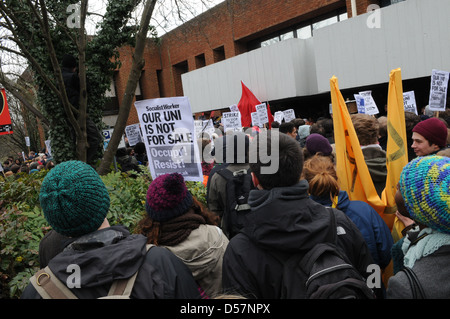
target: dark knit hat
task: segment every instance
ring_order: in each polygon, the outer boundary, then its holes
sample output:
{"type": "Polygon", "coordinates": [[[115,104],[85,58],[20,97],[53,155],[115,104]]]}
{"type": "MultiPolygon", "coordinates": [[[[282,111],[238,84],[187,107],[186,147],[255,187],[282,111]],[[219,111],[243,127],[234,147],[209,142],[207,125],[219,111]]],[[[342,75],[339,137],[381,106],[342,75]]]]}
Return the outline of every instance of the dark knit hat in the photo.
{"type": "Polygon", "coordinates": [[[450,234],[450,158],[433,155],[419,157],[408,163],[403,169],[399,181],[399,185],[400,191],[405,203],[405,206],[412,219],[435,230],[445,233],[450,234]]]}
{"type": "Polygon", "coordinates": [[[54,230],[63,235],[71,237],[78,237],[96,231],[102,224],[108,212],[110,205],[110,199],[109,194],[101,178],[93,168],[84,162],[78,161],[67,161],[57,165],[47,174],[42,183],[39,196],[41,206],[43,210],[45,218],[54,230]]]}
{"type": "Polygon", "coordinates": [[[413,128],[412,132],[415,132],[421,135],[428,140],[430,144],[436,144],[441,148],[446,146],[447,140],[447,132],[448,134],[447,128],[444,122],[437,118],[433,117],[420,122],[413,128]]]}
{"type": "Polygon", "coordinates": [[[313,155],[320,152],[324,155],[330,155],[332,151],[332,148],[328,139],[321,135],[316,133],[312,133],[314,134],[310,134],[306,139],[306,143],[305,146],[310,154],[313,155]]]}
{"type": "Polygon", "coordinates": [[[183,176],[178,173],[172,173],[159,176],[152,181],[147,191],[146,210],[150,218],[158,222],[166,221],[186,213],[189,208],[193,203],[193,199],[185,184],[183,176]]]}

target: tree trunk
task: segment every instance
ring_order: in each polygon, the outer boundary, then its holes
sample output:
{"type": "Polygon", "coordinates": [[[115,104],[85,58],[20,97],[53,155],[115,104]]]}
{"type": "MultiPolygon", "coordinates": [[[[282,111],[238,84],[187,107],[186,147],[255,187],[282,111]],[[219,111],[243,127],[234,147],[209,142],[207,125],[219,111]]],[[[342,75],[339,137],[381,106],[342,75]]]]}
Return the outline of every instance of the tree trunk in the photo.
{"type": "Polygon", "coordinates": [[[122,102],[120,106],[118,115],[112,136],[109,142],[103,158],[97,171],[100,175],[105,175],[109,173],[112,162],[124,131],[134,97],[137,84],[140,78],[141,72],[144,66],[145,62],[143,58],[143,52],[146,45],[147,35],[152,14],[155,6],[156,0],[151,0],[146,2],[142,16],[139,31],[136,38],[136,44],[132,61],[132,67],[129,75],[125,92],[122,102]]]}

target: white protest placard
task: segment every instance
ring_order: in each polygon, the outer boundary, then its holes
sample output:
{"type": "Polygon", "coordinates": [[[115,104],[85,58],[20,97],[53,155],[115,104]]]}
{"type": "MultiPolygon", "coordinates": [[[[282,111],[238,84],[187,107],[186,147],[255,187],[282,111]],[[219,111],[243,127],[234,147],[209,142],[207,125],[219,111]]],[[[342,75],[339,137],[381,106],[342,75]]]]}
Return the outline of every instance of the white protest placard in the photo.
{"type": "Polygon", "coordinates": [[[140,130],[140,125],[138,124],[133,124],[125,127],[125,133],[128,140],[129,145],[132,146],[136,145],[138,143],[143,141],[140,130]]]}
{"type": "Polygon", "coordinates": [[[355,99],[357,107],[358,113],[364,114],[366,113],[365,102],[364,97],[358,94],[354,94],[355,99]]]}
{"type": "Polygon", "coordinates": [[[375,102],[371,94],[371,91],[362,91],[364,92],[359,92],[359,96],[360,94],[364,99],[365,110],[365,114],[372,115],[378,114],[380,112],[379,111],[375,102]]]}
{"type": "Polygon", "coordinates": [[[445,111],[446,107],[446,100],[448,87],[449,77],[450,73],[445,71],[441,71],[433,69],[432,71],[431,80],[430,92],[429,101],[429,109],[432,111],[445,111]]]}
{"type": "Polygon", "coordinates": [[[135,104],[141,126],[147,153],[149,157],[149,168],[153,179],[161,175],[177,172],[181,174],[186,181],[203,181],[203,176],[199,150],[197,141],[195,137],[194,120],[192,116],[191,107],[187,97],[171,97],[136,101],[135,104]]]}
{"type": "Polygon", "coordinates": [[[203,132],[204,132],[209,134],[211,141],[213,137],[213,133],[215,133],[215,129],[212,118],[208,120],[203,120],[203,132]]]}
{"type": "Polygon", "coordinates": [[[26,146],[29,147],[30,147],[30,139],[27,135],[25,138],[26,146]]]}
{"type": "Polygon", "coordinates": [[[274,113],[274,121],[275,121],[281,124],[283,119],[284,119],[284,113],[282,111],[278,111],[274,113]]]}
{"type": "Polygon", "coordinates": [[[51,141],[49,140],[45,140],[46,150],[47,148],[47,153],[50,157],[52,156],[51,149],[51,141]]]}
{"type": "Polygon", "coordinates": [[[203,121],[201,120],[194,120],[194,130],[196,139],[198,139],[200,138],[203,131],[203,121]]]}
{"type": "MultiPolygon", "coordinates": [[[[105,151],[107,147],[112,136],[114,129],[106,129],[102,131],[104,139],[103,146],[103,147],[105,151]]],[[[124,140],[123,135],[118,146],[118,148],[126,147],[126,144],[124,140]]]]}
{"type": "Polygon", "coordinates": [[[293,109],[290,109],[283,111],[284,117],[285,122],[289,122],[295,119],[295,113],[293,109]]]}
{"type": "Polygon", "coordinates": [[[227,113],[222,113],[222,118],[221,120],[224,127],[224,131],[225,133],[230,130],[235,132],[237,131],[241,132],[242,130],[241,117],[240,112],[225,112],[227,113]]]}
{"type": "Polygon", "coordinates": [[[262,127],[262,124],[260,124],[259,115],[259,113],[257,112],[251,112],[252,127],[253,126],[257,126],[262,127]]]}
{"type": "Polygon", "coordinates": [[[20,152],[22,153],[23,160],[26,161],[26,159],[24,151],[20,152]]]}
{"type": "Polygon", "coordinates": [[[418,114],[417,108],[414,91],[410,91],[408,92],[404,92],[403,95],[404,107],[404,111],[415,113],[417,116],[418,114]]]}
{"type": "Polygon", "coordinates": [[[234,104],[229,107],[231,112],[240,112],[237,105],[235,104],[234,104]]]}
{"type": "Polygon", "coordinates": [[[255,107],[257,114],[258,112],[259,120],[260,124],[264,124],[269,122],[268,112],[267,111],[267,107],[265,103],[261,103],[263,104],[256,105],[255,107]]]}

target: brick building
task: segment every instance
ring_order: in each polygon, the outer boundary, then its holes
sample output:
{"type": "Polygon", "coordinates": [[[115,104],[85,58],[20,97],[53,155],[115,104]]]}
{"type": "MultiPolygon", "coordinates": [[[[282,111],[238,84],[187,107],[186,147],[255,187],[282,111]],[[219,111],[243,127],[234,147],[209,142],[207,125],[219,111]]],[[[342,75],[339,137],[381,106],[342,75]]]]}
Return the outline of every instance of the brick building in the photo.
{"type": "MultiPolygon", "coordinates": [[[[445,51],[448,58],[450,40],[448,31],[432,35],[433,29],[449,30],[449,19],[443,12],[450,12],[447,0],[288,0],[284,1],[262,0],[227,0],[214,7],[161,37],[158,44],[149,39],[145,53],[145,64],[136,94],[136,99],[178,96],[188,96],[193,111],[196,115],[213,110],[226,110],[230,105],[238,103],[241,93],[241,80],[245,83],[261,101],[269,101],[273,112],[293,107],[297,116],[306,117],[327,116],[329,101],[329,78],[336,74],[345,99],[360,91],[370,89],[382,114],[386,100],[390,70],[401,66],[404,83],[404,91],[415,90],[418,104],[425,106],[429,92],[429,81],[432,69],[450,70],[449,60],[443,58],[445,51]],[[376,14],[367,10],[374,4],[382,8],[376,14]],[[432,54],[425,52],[420,46],[431,46],[434,50],[432,54]],[[369,26],[370,18],[375,26],[369,26]]],[[[113,126],[131,65],[132,48],[123,47],[121,51],[122,68],[115,75],[110,104],[105,114],[104,122],[113,126]]],[[[135,108],[132,106],[127,125],[139,122],[135,108]]]]}

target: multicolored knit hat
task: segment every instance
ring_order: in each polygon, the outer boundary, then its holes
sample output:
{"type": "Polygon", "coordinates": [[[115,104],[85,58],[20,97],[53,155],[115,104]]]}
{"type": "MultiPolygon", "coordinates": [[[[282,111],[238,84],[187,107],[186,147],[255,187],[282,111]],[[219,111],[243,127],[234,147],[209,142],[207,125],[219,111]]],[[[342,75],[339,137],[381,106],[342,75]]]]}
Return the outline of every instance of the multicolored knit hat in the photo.
{"type": "Polygon", "coordinates": [[[39,196],[41,206],[47,221],[56,232],[69,237],[78,237],[96,231],[102,224],[108,212],[110,205],[110,199],[109,194],[102,180],[95,170],[89,165],[80,161],[67,161],[57,165],[49,171],[42,183],[39,196]]]}
{"type": "Polygon", "coordinates": [[[406,208],[412,219],[435,230],[445,233],[450,234],[450,158],[433,155],[418,157],[407,164],[402,171],[399,182],[400,190],[405,203],[406,208]]]}
{"type": "Polygon", "coordinates": [[[151,182],[147,192],[146,206],[146,210],[149,217],[156,221],[163,222],[179,216],[187,212],[188,208],[192,205],[193,199],[185,184],[183,176],[178,173],[172,173],[159,176],[151,182]]]}

